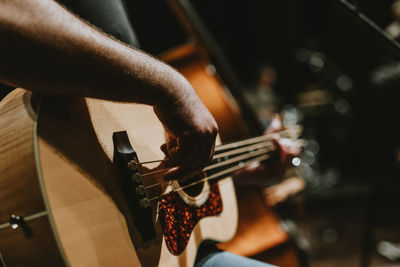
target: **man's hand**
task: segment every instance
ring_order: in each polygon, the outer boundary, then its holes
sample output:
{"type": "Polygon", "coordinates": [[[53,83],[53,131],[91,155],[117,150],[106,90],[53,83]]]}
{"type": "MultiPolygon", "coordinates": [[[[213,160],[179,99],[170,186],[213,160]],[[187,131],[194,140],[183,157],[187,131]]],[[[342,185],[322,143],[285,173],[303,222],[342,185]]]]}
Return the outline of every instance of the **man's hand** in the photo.
{"type": "Polygon", "coordinates": [[[191,86],[186,89],[185,93],[180,94],[177,101],[172,104],[163,106],[155,106],[154,110],[157,116],[163,124],[168,134],[168,139],[166,143],[161,146],[161,149],[175,167],[166,172],[164,177],[168,180],[175,179],[182,180],[191,176],[202,170],[211,160],[213,155],[216,137],[218,132],[217,124],[208,110],[201,101],[191,86]]]}

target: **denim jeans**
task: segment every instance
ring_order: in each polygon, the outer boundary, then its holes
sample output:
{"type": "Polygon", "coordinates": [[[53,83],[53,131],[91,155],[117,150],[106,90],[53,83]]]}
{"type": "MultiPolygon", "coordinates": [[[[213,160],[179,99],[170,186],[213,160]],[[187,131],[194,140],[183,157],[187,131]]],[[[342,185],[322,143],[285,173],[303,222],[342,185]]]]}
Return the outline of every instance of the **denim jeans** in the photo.
{"type": "Polygon", "coordinates": [[[210,240],[203,241],[198,250],[195,263],[195,267],[272,267],[275,265],[272,265],[252,259],[240,256],[224,251],[218,249],[215,241],[210,240]]]}
{"type": "Polygon", "coordinates": [[[258,261],[248,258],[240,256],[224,251],[216,252],[208,255],[195,265],[195,267],[271,267],[275,266],[262,262],[258,261]]]}

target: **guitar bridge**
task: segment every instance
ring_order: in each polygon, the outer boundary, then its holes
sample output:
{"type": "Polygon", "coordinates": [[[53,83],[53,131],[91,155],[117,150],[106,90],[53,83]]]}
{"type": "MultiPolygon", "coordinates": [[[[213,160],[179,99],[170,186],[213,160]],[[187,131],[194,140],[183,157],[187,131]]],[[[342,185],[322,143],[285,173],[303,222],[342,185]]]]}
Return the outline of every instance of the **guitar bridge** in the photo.
{"type": "Polygon", "coordinates": [[[128,207],[129,211],[132,216],[134,225],[140,234],[143,242],[149,241],[155,238],[156,234],[153,222],[153,212],[152,207],[147,195],[141,176],[141,169],[136,152],[131,145],[126,131],[122,131],[120,132],[114,132],[113,137],[114,151],[113,162],[118,175],[119,180],[123,193],[124,200],[128,207]]]}

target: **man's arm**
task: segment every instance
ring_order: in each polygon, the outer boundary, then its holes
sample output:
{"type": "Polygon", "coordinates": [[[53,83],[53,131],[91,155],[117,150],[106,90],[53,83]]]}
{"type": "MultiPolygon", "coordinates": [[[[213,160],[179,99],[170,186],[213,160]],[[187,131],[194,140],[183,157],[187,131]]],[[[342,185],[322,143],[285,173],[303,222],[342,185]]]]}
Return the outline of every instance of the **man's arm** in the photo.
{"type": "Polygon", "coordinates": [[[170,141],[163,148],[167,155],[176,161],[179,167],[170,171],[169,176],[185,175],[203,167],[211,158],[217,130],[216,123],[185,78],[169,66],[137,50],[131,48],[109,37],[76,17],[52,0],[0,0],[0,81],[9,85],[21,87],[40,93],[63,94],[70,94],[118,101],[142,103],[153,106],[156,114],[170,135],[170,141]]]}

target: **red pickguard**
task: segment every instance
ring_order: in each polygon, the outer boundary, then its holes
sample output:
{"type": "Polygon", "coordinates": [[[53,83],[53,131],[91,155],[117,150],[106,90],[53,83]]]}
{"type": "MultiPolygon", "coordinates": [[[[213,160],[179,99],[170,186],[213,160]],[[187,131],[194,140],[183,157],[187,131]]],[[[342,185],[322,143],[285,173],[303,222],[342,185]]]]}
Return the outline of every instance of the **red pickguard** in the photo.
{"type": "Polygon", "coordinates": [[[219,188],[217,182],[211,185],[209,199],[201,206],[197,207],[189,205],[182,200],[177,193],[173,193],[164,195],[159,204],[159,214],[163,233],[167,247],[173,255],[179,255],[185,250],[191,234],[198,221],[204,217],[217,215],[222,212],[223,207],[219,188]]]}

